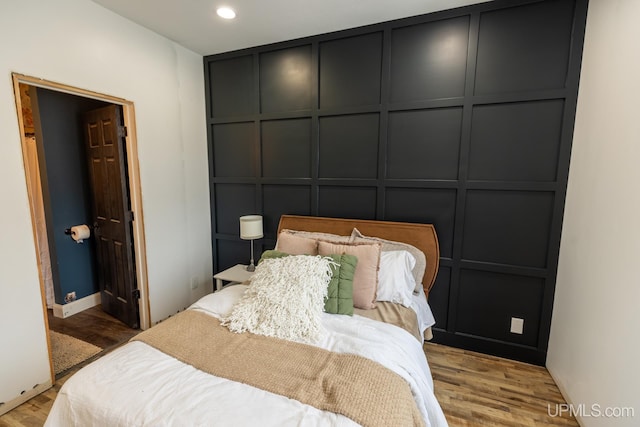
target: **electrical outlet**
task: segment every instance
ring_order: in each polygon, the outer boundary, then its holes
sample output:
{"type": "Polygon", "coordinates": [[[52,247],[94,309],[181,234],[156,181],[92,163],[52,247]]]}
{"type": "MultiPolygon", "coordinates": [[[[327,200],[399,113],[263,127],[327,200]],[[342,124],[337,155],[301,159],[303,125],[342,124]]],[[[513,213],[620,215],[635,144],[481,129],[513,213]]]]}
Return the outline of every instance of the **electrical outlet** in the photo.
{"type": "Polygon", "coordinates": [[[523,334],[524,320],[525,319],[513,317],[511,319],[511,323],[510,332],[516,334],[523,334]]]}
{"type": "Polygon", "coordinates": [[[197,289],[199,285],[196,277],[192,277],[191,280],[191,289],[193,290],[197,289]]]}
{"type": "Polygon", "coordinates": [[[76,292],[74,291],[66,294],[65,298],[65,302],[68,303],[76,300],[76,292]]]}

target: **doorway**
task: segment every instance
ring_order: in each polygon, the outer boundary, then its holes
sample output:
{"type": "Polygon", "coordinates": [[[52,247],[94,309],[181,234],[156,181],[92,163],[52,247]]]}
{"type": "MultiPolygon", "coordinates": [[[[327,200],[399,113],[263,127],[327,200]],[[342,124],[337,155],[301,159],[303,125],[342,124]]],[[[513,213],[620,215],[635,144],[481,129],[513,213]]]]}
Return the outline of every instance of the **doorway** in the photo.
{"type": "MultiPolygon", "coordinates": [[[[52,271],[56,274],[57,262],[49,263],[48,255],[55,251],[53,246],[55,242],[42,226],[42,220],[47,212],[41,201],[42,197],[47,195],[51,189],[43,185],[42,196],[38,194],[38,186],[36,180],[39,171],[34,171],[33,152],[34,141],[29,134],[35,132],[22,112],[25,107],[19,85],[27,85],[34,89],[54,92],[61,96],[77,97],[84,105],[98,107],[108,105],[115,106],[120,114],[120,119],[127,130],[126,135],[122,135],[123,149],[125,153],[123,160],[126,172],[123,176],[124,185],[129,192],[129,203],[128,210],[135,213],[135,217],[131,215],[130,227],[132,236],[132,258],[134,277],[140,297],[136,305],[139,310],[139,322],[142,329],[149,328],[149,312],[145,247],[140,185],[136,143],[134,107],[130,101],[114,97],[14,73],[13,77],[19,123],[22,131],[22,146],[26,180],[31,210],[33,230],[39,269],[40,282],[43,299],[44,316],[47,332],[49,328],[46,306],[53,299],[63,303],[71,301],[74,295],[67,293],[51,298],[52,292],[46,290],[51,281],[52,271]]],[[[40,168],[40,173],[46,170],[46,160],[40,152],[35,166],[40,168]]],[[[92,245],[77,245],[74,250],[90,252],[92,245]]],[[[72,155],[73,150],[57,150],[57,156],[72,155]]],[[[73,303],[61,305],[69,308],[73,303]]],[[[81,191],[77,188],[69,191],[81,191]]],[[[95,305],[89,301],[88,306],[95,305]]],[[[91,254],[93,260],[96,254],[91,254]]],[[[80,184],[87,186],[86,182],[80,184]]]]}

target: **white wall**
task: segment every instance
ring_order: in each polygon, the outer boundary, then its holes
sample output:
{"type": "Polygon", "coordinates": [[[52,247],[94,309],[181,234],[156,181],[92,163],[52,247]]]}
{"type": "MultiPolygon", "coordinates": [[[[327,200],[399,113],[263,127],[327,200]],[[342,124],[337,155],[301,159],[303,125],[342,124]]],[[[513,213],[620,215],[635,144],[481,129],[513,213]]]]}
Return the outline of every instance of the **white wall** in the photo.
{"type": "Polygon", "coordinates": [[[0,402],[10,402],[23,392],[49,380],[49,368],[42,306],[16,111],[11,78],[12,71],[131,100],[135,105],[147,254],[151,322],[155,323],[184,308],[212,288],[211,277],[212,273],[203,68],[202,57],[87,0],[3,0],[0,6],[0,160],[0,222],[2,226],[0,233],[0,402]],[[190,284],[193,277],[200,286],[192,292],[190,284]]]}
{"type": "Polygon", "coordinates": [[[585,411],[580,420],[584,426],[637,426],[640,422],[640,269],[640,49],[640,0],[590,0],[565,214],[553,315],[547,362],[547,367],[570,403],[585,406],[585,411]],[[592,405],[599,405],[603,412],[605,408],[634,407],[635,418],[589,417],[592,405]]]}

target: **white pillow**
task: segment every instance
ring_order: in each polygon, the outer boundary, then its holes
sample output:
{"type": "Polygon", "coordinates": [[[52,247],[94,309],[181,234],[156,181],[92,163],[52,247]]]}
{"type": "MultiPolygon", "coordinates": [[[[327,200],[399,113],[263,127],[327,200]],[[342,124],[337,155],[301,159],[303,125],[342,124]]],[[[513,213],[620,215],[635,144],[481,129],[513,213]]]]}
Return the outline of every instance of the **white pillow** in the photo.
{"type": "Polygon", "coordinates": [[[404,250],[386,251],[381,252],[380,265],[378,276],[377,301],[388,301],[401,304],[406,307],[410,307],[412,300],[412,295],[416,285],[412,270],[416,263],[416,261],[412,254],[404,250]]]}
{"type": "Polygon", "coordinates": [[[321,321],[328,285],[332,275],[332,260],[321,256],[293,255],[280,258],[264,259],[257,266],[251,280],[251,284],[233,309],[230,315],[223,319],[222,324],[228,327],[231,332],[240,333],[247,331],[256,334],[306,343],[316,343],[324,337],[325,331],[321,321]]]}
{"type": "Polygon", "coordinates": [[[416,285],[414,291],[418,292],[422,287],[422,281],[426,268],[426,256],[421,250],[414,246],[403,242],[394,241],[383,239],[376,237],[365,236],[356,228],[352,229],[351,242],[372,241],[382,243],[382,251],[387,251],[406,250],[413,256],[416,261],[415,265],[412,270],[416,285]]]}
{"type": "Polygon", "coordinates": [[[219,291],[208,294],[190,306],[189,308],[205,312],[219,319],[227,317],[231,312],[233,307],[245,292],[248,287],[247,285],[239,284],[228,286],[219,291]]]}

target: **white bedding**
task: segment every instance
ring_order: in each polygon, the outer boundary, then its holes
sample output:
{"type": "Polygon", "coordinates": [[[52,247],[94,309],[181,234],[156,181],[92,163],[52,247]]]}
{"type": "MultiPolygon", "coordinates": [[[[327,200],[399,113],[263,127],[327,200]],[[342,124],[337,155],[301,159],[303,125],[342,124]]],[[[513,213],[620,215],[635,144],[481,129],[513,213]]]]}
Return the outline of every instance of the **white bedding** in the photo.
{"type": "MultiPolygon", "coordinates": [[[[50,426],[223,426],[351,426],[358,425],[344,416],[320,410],[291,399],[252,387],[207,374],[177,360],[137,340],[119,348],[83,368],[66,382],[59,392],[45,425],[50,426]]],[[[358,316],[343,316],[324,313],[322,320],[329,333],[319,346],[332,351],[357,354],[377,361],[400,375],[408,381],[427,426],[447,426],[446,420],[434,395],[431,374],[421,346],[413,336],[400,328],[358,316]]],[[[190,307],[219,318],[227,315],[246,287],[242,285],[236,285],[206,296],[190,307]]]]}
{"type": "Polygon", "coordinates": [[[413,293],[412,302],[410,306],[416,313],[417,317],[418,325],[420,329],[421,336],[425,336],[425,330],[436,324],[435,323],[435,319],[429,306],[427,300],[423,287],[419,287],[419,291],[413,293]]]}

